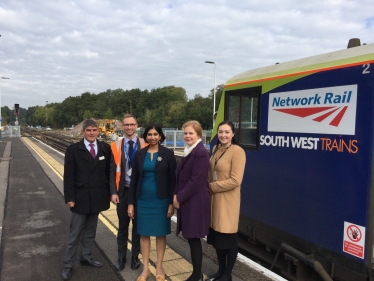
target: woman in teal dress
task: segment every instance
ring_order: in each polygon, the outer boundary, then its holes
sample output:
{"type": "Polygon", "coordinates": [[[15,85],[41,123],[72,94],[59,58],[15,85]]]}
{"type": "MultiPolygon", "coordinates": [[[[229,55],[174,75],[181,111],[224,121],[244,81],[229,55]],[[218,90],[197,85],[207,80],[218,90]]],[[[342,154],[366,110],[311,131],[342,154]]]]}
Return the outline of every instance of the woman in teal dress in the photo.
{"type": "Polygon", "coordinates": [[[176,162],[173,150],[163,147],[161,144],[165,139],[161,126],[153,124],[146,127],[142,138],[150,145],[142,149],[137,150],[133,160],[131,174],[131,180],[128,203],[128,214],[132,219],[134,216],[134,205],[137,209],[137,233],[141,235],[140,243],[143,262],[143,271],[136,281],[145,281],[151,273],[148,265],[150,252],[150,236],[156,236],[157,263],[156,270],[156,281],[165,281],[165,275],[162,263],[166,246],[166,235],[171,233],[171,223],[170,218],[174,214],[173,199],[173,191],[175,184],[175,176],[176,162]]]}

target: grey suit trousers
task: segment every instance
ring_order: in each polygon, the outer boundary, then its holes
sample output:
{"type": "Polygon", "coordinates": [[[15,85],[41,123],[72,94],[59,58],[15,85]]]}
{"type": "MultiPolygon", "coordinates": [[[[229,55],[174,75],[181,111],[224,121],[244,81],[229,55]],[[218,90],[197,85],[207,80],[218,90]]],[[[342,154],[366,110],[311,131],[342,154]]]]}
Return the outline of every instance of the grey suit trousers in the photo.
{"type": "Polygon", "coordinates": [[[75,265],[76,255],[77,250],[80,242],[81,247],[80,260],[87,260],[91,259],[92,249],[93,244],[95,240],[98,218],[99,213],[86,215],[79,214],[72,212],[71,216],[70,227],[69,233],[66,241],[66,245],[64,253],[63,262],[63,266],[71,268],[75,265]]]}

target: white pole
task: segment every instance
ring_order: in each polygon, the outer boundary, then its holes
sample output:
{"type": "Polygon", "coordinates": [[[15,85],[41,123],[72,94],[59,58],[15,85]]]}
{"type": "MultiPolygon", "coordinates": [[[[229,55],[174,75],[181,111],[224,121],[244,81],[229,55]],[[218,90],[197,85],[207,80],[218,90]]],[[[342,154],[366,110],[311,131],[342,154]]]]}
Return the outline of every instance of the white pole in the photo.
{"type": "Polygon", "coordinates": [[[213,128],[214,130],[215,120],[216,104],[216,88],[215,90],[216,86],[216,63],[214,63],[214,80],[213,97],[213,128]]]}
{"type": "Polygon", "coordinates": [[[0,81],[0,139],[1,137],[2,122],[1,109],[1,78],[0,81]]]}
{"type": "Polygon", "coordinates": [[[212,121],[213,125],[212,131],[214,129],[215,121],[215,120],[214,116],[216,111],[215,112],[216,105],[215,107],[216,94],[215,90],[216,86],[216,62],[210,61],[205,61],[205,63],[214,64],[214,80],[213,97],[213,123],[212,121]]]}
{"type": "MultiPolygon", "coordinates": [[[[1,116],[1,79],[11,79],[6,77],[1,77],[0,82],[0,118],[1,116]]],[[[0,131],[2,127],[2,119],[0,119],[0,131]]]]}

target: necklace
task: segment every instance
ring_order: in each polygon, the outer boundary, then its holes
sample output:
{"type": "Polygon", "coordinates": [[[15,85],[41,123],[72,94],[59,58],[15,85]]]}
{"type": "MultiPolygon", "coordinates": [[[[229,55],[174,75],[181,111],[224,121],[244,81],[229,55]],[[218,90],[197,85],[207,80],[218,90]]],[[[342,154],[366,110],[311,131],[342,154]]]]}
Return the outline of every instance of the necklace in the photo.
{"type": "MultiPolygon", "coordinates": [[[[217,155],[215,158],[214,162],[215,162],[214,166],[216,166],[217,163],[226,152],[231,146],[231,143],[229,146],[225,148],[225,149],[217,159],[217,155]]],[[[221,146],[222,148],[222,145],[221,146]]]]}

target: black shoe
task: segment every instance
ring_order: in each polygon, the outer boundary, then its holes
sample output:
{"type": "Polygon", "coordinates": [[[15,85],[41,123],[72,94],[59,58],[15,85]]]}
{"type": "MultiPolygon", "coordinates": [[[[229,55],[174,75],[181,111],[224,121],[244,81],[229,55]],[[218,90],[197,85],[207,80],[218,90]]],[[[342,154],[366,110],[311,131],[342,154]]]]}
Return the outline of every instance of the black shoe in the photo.
{"type": "Polygon", "coordinates": [[[135,270],[139,268],[140,266],[140,262],[138,257],[136,256],[132,256],[131,267],[132,270],[135,270]]]}
{"type": "Polygon", "coordinates": [[[216,280],[219,281],[232,281],[232,277],[230,276],[226,276],[224,275],[220,278],[216,280]]]}
{"type": "MultiPolygon", "coordinates": [[[[201,277],[196,281],[203,281],[204,279],[203,273],[201,273],[201,277]]],[[[193,279],[192,278],[193,276],[192,275],[186,280],[184,281],[192,281],[193,279]]]]}
{"type": "Polygon", "coordinates": [[[217,273],[209,276],[206,276],[208,277],[204,280],[207,281],[215,281],[219,280],[222,276],[223,275],[218,275],[217,273]]]}
{"type": "Polygon", "coordinates": [[[118,271],[122,271],[125,267],[126,259],[123,259],[119,258],[115,266],[115,267],[117,270],[118,271]]]}
{"type": "Polygon", "coordinates": [[[211,275],[209,275],[206,279],[205,277],[205,281],[214,281],[218,280],[222,277],[223,273],[219,273],[219,271],[217,271],[217,272],[211,275]]]}
{"type": "Polygon", "coordinates": [[[99,268],[103,266],[103,264],[101,262],[93,260],[94,259],[90,259],[88,260],[80,260],[80,264],[83,266],[90,266],[99,268]]]}
{"type": "Polygon", "coordinates": [[[62,270],[62,272],[61,277],[62,275],[63,280],[69,280],[71,278],[72,274],[72,268],[66,267],[62,270]]]}

